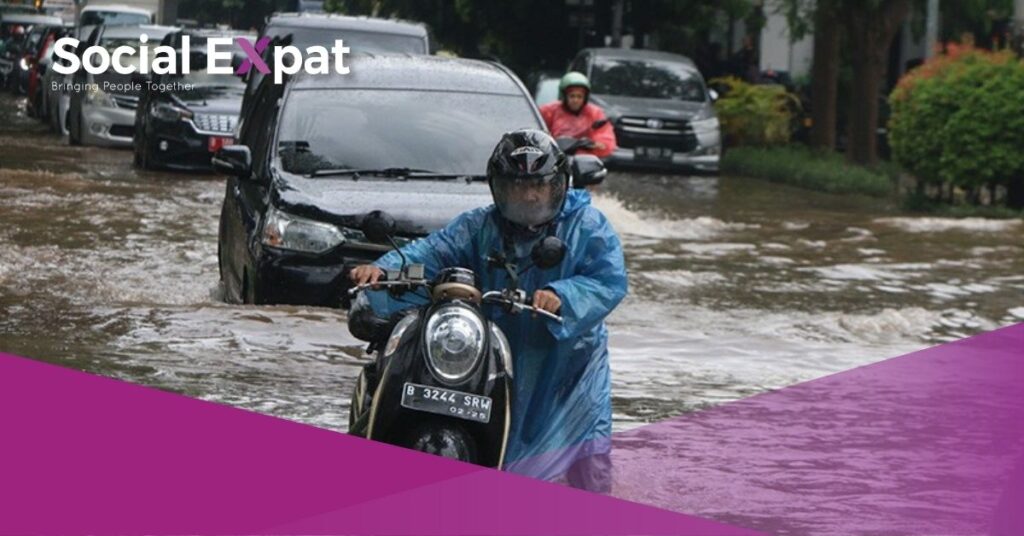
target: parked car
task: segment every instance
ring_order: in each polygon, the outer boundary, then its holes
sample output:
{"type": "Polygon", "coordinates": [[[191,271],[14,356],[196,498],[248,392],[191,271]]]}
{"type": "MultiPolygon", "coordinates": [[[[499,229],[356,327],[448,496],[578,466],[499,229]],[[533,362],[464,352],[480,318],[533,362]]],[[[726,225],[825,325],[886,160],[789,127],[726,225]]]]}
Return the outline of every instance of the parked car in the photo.
{"type": "Polygon", "coordinates": [[[559,73],[551,71],[538,71],[528,76],[529,84],[533,89],[533,95],[535,103],[540,106],[559,100],[559,91],[558,89],[561,76],[565,73],[559,73]]]}
{"type": "Polygon", "coordinates": [[[611,164],[632,165],[692,169],[717,173],[721,151],[720,127],[712,103],[712,98],[698,69],[690,59],[681,55],[649,50],[606,48],[592,48],[580,51],[570,65],[570,70],[585,73],[591,82],[591,100],[603,108],[614,125],[618,147],[605,161],[611,164]]]}
{"type": "Polygon", "coordinates": [[[44,104],[44,89],[42,85],[42,79],[51,63],[54,44],[56,40],[66,35],[68,29],[63,26],[47,26],[42,29],[40,38],[34,50],[26,60],[28,71],[28,78],[26,91],[27,97],[27,110],[29,115],[46,121],[46,110],[44,104]]]}
{"type": "MultiPolygon", "coordinates": [[[[427,28],[424,24],[396,20],[317,13],[279,13],[271,16],[260,33],[260,38],[269,37],[272,44],[263,51],[263,59],[270,65],[273,45],[291,44],[301,49],[316,45],[328,47],[333,46],[336,39],[342,38],[352,52],[424,54],[429,54],[430,46],[427,28]]],[[[264,77],[257,69],[250,69],[245,78],[246,84],[240,124],[249,116],[252,94],[264,77]]]]}
{"type": "Polygon", "coordinates": [[[0,21],[0,80],[3,86],[17,93],[25,93],[27,89],[30,57],[37,46],[45,28],[53,26],[60,27],[64,24],[60,18],[51,16],[14,13],[5,13],[0,21]]]}
{"type": "Polygon", "coordinates": [[[374,210],[384,210],[397,220],[397,242],[402,245],[444,226],[458,213],[493,202],[484,176],[488,157],[503,133],[520,127],[545,129],[542,118],[523,84],[505,67],[480,61],[430,56],[389,56],[365,55],[353,57],[350,75],[298,75],[278,86],[268,76],[256,91],[252,116],[241,129],[238,144],[223,149],[213,158],[216,169],[229,175],[221,214],[218,245],[220,273],[228,301],[252,303],[285,303],[336,306],[348,283],[346,266],[373,261],[391,246],[370,241],[359,229],[363,216],[374,210]]]}
{"type": "Polygon", "coordinates": [[[79,26],[93,26],[104,25],[108,27],[115,26],[133,26],[154,24],[154,14],[149,10],[137,7],[113,4],[101,4],[99,5],[89,5],[83,8],[79,16],[79,26]]]}
{"type": "MultiPolygon", "coordinates": [[[[70,92],[68,88],[73,76],[61,74],[52,68],[55,62],[64,61],[56,57],[52,46],[46,58],[40,61],[47,62],[47,68],[41,74],[41,83],[43,106],[51,131],[59,135],[67,135],[67,119],[70,102],[70,92]]],[[[66,28],[66,35],[73,37],[81,41],[87,40],[94,30],[94,26],[66,28]]]]}
{"type": "MultiPolygon", "coordinates": [[[[210,156],[223,146],[232,144],[245,87],[241,78],[233,74],[210,74],[206,69],[194,67],[191,73],[174,75],[154,75],[145,79],[152,83],[145,84],[136,110],[133,146],[135,164],[145,169],[210,170],[210,156]]],[[[255,36],[222,31],[204,30],[184,30],[166,35],[161,44],[181,50],[182,37],[188,35],[191,45],[191,66],[205,66],[208,61],[205,53],[207,40],[212,37],[244,37],[253,42],[255,36]]],[[[239,52],[232,63],[237,66],[245,59],[239,52]]]]}
{"type": "MultiPolygon", "coordinates": [[[[119,147],[131,147],[135,123],[135,113],[140,93],[132,88],[132,76],[118,73],[112,69],[100,74],[90,74],[85,69],[81,69],[72,76],[73,83],[84,90],[70,92],[67,124],[70,145],[93,145],[119,147]]],[[[97,26],[87,41],[79,46],[79,52],[97,44],[112,52],[115,48],[125,45],[140,47],[140,35],[146,34],[150,41],[157,41],[178,28],[162,26],[145,25],[141,26],[97,26]]]]}

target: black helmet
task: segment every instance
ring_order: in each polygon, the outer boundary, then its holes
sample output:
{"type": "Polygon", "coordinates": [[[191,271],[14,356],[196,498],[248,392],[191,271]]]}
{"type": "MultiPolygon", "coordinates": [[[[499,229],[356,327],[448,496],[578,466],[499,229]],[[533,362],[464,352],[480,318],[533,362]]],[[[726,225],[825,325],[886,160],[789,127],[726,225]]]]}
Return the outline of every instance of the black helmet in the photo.
{"type": "Polygon", "coordinates": [[[504,134],[492,153],[487,165],[487,177],[497,210],[504,220],[526,230],[536,232],[556,218],[563,208],[569,186],[569,167],[567,159],[553,138],[544,132],[532,129],[523,129],[504,134]]]}

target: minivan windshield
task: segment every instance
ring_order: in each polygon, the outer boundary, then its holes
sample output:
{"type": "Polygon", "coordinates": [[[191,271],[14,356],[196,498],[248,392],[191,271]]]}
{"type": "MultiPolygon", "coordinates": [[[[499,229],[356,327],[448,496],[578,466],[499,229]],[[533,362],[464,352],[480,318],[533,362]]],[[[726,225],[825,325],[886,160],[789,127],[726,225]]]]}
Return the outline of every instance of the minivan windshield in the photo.
{"type": "Polygon", "coordinates": [[[131,26],[149,24],[151,23],[151,16],[140,13],[113,11],[104,11],[96,10],[82,13],[81,19],[79,25],[86,26],[104,24],[108,26],[131,26]]]}
{"type": "Polygon", "coordinates": [[[318,170],[349,169],[409,168],[447,174],[485,175],[487,161],[502,133],[521,128],[544,128],[535,114],[533,105],[525,96],[413,90],[319,89],[298,89],[291,92],[281,116],[278,151],[284,171],[297,174],[310,174],[318,170]]]}
{"type": "Polygon", "coordinates": [[[427,46],[425,38],[409,35],[393,34],[345,29],[341,30],[330,28],[270,26],[266,33],[272,38],[293,34],[291,44],[301,49],[305,49],[311,46],[332,46],[337,38],[342,38],[352,52],[428,54],[427,46]]]}
{"type": "Polygon", "coordinates": [[[593,93],[609,95],[702,102],[706,100],[705,88],[699,74],[686,65],[678,62],[642,59],[605,58],[597,57],[593,65],[590,79],[593,93]]]}

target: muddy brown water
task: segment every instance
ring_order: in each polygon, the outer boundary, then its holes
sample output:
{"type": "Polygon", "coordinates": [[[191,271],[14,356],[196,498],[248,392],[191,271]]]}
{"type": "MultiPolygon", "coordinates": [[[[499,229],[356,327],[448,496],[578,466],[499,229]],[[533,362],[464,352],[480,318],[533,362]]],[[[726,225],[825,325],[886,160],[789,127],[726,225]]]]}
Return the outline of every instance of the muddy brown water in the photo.
{"type": "MultiPolygon", "coordinates": [[[[622,429],[844,370],[906,352],[1024,320],[1024,225],[1020,220],[950,219],[913,216],[875,199],[814,193],[747,178],[614,172],[595,200],[624,239],[630,273],[631,294],[610,319],[615,428],[622,429]]],[[[343,311],[308,307],[226,305],[220,299],[216,253],[217,221],[225,182],[217,176],[139,172],[132,167],[131,151],[72,147],[23,113],[24,100],[0,96],[0,350],[336,430],[346,428],[348,395],[363,360],[362,344],[348,334],[343,311]]]]}

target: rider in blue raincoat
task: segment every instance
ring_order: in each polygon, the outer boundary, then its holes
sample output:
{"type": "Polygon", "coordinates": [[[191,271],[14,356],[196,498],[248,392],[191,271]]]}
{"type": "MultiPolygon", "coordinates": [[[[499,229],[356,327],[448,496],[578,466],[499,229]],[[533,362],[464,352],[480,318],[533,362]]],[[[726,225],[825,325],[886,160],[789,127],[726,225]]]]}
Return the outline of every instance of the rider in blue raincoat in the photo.
{"type": "MultiPolygon", "coordinates": [[[[553,269],[529,268],[519,277],[518,286],[532,296],[534,305],[564,317],[564,324],[526,314],[511,314],[495,308],[488,312],[508,337],[514,361],[514,402],[506,465],[509,470],[544,479],[564,477],[574,486],[604,492],[610,490],[610,453],[611,414],[608,333],[603,320],[627,294],[627,280],[620,240],[604,215],[591,205],[587,191],[570,189],[568,161],[550,136],[534,129],[505,133],[489,161],[487,174],[495,204],[463,213],[440,230],[401,249],[410,262],[424,264],[429,278],[444,268],[458,266],[474,270],[484,291],[507,288],[509,273],[492,261],[496,256],[521,268],[529,266],[534,245],[547,236],[556,236],[567,246],[564,260],[553,269]]],[[[397,269],[402,263],[397,252],[390,252],[375,263],[354,269],[351,276],[356,283],[376,282],[382,268],[397,269]]],[[[385,316],[395,304],[386,304],[386,293],[376,291],[370,299],[378,313],[385,316]]]]}

